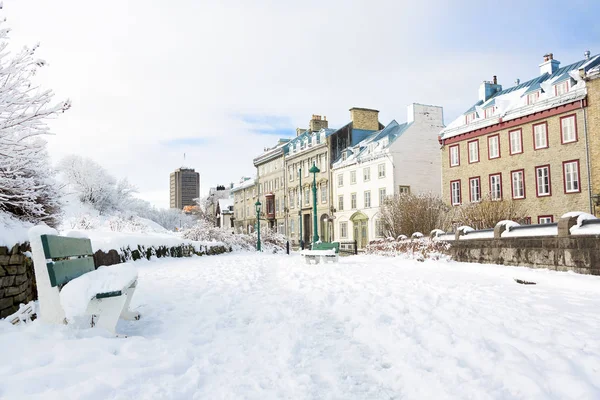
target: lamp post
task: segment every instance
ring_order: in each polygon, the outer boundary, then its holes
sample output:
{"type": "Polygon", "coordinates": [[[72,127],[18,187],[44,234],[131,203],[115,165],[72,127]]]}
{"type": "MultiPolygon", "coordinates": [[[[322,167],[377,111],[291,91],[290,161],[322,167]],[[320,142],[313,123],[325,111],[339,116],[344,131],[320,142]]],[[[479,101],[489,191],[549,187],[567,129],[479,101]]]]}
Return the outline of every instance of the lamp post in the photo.
{"type": "Polygon", "coordinates": [[[255,203],[255,207],[257,218],[257,242],[256,249],[257,251],[261,251],[260,229],[260,219],[261,205],[260,201],[256,200],[258,201],[255,203]]]}
{"type": "Polygon", "coordinates": [[[313,233],[313,244],[319,241],[317,221],[317,196],[316,177],[316,173],[320,172],[319,168],[314,163],[309,172],[313,174],[313,224],[314,228],[313,233]]]}
{"type": "Polygon", "coordinates": [[[304,250],[303,242],[302,229],[302,214],[301,210],[302,204],[302,185],[301,181],[302,175],[302,168],[299,168],[299,198],[298,196],[299,202],[299,209],[298,213],[299,217],[299,241],[301,249],[304,250]]]}

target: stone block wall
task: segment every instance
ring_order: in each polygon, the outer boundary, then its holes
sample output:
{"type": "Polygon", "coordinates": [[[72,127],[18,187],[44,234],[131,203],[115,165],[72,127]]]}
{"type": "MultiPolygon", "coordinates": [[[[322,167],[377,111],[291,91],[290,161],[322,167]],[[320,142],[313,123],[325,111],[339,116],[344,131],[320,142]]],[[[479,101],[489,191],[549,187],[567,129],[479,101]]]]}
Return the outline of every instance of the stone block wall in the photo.
{"type": "Polygon", "coordinates": [[[584,274],[600,275],[600,235],[591,235],[589,236],[548,237],[520,237],[493,239],[451,240],[450,254],[454,260],[464,262],[471,262],[543,268],[560,271],[571,271],[584,274]]]}
{"type": "Polygon", "coordinates": [[[18,310],[21,303],[25,304],[37,297],[37,291],[35,285],[33,266],[32,260],[23,254],[29,250],[29,244],[14,245],[12,248],[0,247],[0,318],[4,318],[12,314],[18,310]]]}

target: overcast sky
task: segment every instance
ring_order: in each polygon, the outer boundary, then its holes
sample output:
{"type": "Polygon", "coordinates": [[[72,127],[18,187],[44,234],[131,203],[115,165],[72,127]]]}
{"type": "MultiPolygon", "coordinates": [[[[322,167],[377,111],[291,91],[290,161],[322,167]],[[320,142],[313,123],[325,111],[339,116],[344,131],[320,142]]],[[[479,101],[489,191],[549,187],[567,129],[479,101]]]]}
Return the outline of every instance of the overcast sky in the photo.
{"type": "Polygon", "coordinates": [[[443,106],[446,124],[476,102],[479,84],[495,75],[505,88],[513,85],[515,79],[528,80],[538,75],[543,53],[552,52],[564,65],[582,59],[584,50],[600,53],[599,0],[543,1],[401,1],[352,1],[172,0],[168,1],[140,0],[5,0],[3,14],[7,19],[14,45],[42,43],[38,55],[50,63],[39,75],[40,83],[56,92],[56,101],[70,97],[74,107],[50,125],[56,135],[47,139],[54,162],[70,152],[93,158],[118,178],[126,177],[139,188],[140,196],[157,206],[168,207],[168,173],[185,163],[201,174],[201,193],[213,185],[230,183],[255,172],[251,160],[280,137],[292,135],[297,126],[306,127],[312,114],[326,115],[331,127],[339,127],[350,121],[348,109],[355,106],[379,109],[381,123],[406,122],[406,105],[416,102],[443,106]]]}

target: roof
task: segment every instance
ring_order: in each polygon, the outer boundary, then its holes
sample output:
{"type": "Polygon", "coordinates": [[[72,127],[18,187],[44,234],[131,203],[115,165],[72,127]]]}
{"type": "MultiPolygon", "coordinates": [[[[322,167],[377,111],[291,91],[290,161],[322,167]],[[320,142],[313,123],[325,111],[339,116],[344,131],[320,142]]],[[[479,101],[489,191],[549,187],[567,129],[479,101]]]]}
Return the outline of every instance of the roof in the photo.
{"type": "Polygon", "coordinates": [[[546,73],[527,81],[492,94],[486,101],[479,100],[440,132],[440,138],[445,139],[498,123],[498,122],[516,118],[583,98],[586,94],[584,81],[579,77],[578,70],[583,67],[586,71],[600,64],[600,54],[587,59],[581,60],[557,69],[553,74],[546,73]],[[574,81],[570,91],[562,95],[556,96],[551,86],[568,80],[574,81]],[[534,105],[527,103],[527,94],[540,91],[540,96],[534,105]],[[497,107],[493,116],[486,118],[482,110],[493,105],[497,107]],[[476,118],[467,125],[465,115],[472,113],[476,112],[476,118]]]}
{"type": "Polygon", "coordinates": [[[240,183],[234,186],[231,190],[231,192],[236,192],[243,189],[254,186],[255,184],[255,178],[251,178],[243,181],[240,183]]]}
{"type": "Polygon", "coordinates": [[[226,199],[219,199],[218,202],[218,210],[222,213],[229,213],[229,208],[233,206],[233,199],[228,198],[226,199]]]}
{"type": "Polygon", "coordinates": [[[413,123],[407,123],[399,124],[396,120],[392,120],[386,127],[381,130],[373,132],[357,144],[346,149],[342,153],[346,153],[347,157],[344,161],[341,156],[333,164],[333,168],[339,168],[383,154],[397,138],[398,139],[413,123]]]}

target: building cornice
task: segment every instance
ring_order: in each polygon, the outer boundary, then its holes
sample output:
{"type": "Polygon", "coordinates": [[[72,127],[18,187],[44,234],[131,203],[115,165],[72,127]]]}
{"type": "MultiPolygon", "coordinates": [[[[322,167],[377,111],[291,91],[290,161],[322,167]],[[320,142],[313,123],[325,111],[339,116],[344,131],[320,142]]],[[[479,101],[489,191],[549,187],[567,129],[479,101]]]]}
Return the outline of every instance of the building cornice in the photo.
{"type": "Polygon", "coordinates": [[[501,119],[495,124],[468,131],[455,136],[452,136],[446,139],[439,138],[439,140],[442,145],[455,143],[481,136],[486,135],[526,124],[582,108],[587,107],[587,101],[586,97],[581,99],[577,100],[548,109],[505,121],[501,119]]]}

